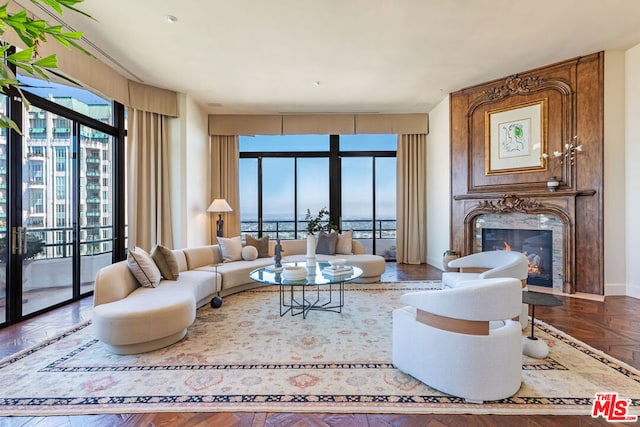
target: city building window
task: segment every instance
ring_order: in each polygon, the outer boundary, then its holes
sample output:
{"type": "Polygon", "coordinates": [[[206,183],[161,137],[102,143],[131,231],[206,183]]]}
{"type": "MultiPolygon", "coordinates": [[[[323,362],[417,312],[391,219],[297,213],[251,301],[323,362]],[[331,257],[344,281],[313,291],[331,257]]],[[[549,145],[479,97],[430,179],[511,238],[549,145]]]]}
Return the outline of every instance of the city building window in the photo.
{"type": "Polygon", "coordinates": [[[56,176],[56,185],[55,189],[56,193],[56,199],[65,199],[66,197],[66,176],[56,176]]]}
{"type": "Polygon", "coordinates": [[[56,161],[56,171],[59,172],[64,172],[66,171],[66,167],[67,161],[66,154],[67,148],[65,147],[55,147],[56,161]]]}

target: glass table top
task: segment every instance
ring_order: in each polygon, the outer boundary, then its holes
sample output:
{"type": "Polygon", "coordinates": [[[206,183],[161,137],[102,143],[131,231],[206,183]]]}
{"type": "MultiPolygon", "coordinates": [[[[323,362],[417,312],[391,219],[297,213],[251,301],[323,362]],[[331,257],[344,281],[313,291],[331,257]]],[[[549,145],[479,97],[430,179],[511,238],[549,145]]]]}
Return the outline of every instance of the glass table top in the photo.
{"type": "Polygon", "coordinates": [[[314,266],[307,267],[306,262],[296,262],[292,263],[283,263],[282,267],[294,266],[307,268],[307,274],[305,278],[298,280],[287,280],[282,277],[282,272],[273,271],[268,267],[259,268],[251,271],[249,275],[252,280],[262,283],[276,285],[324,285],[345,282],[353,280],[361,276],[363,272],[359,267],[353,266],[349,266],[350,270],[344,273],[332,274],[327,273],[325,269],[330,267],[329,262],[316,262],[314,266]]]}

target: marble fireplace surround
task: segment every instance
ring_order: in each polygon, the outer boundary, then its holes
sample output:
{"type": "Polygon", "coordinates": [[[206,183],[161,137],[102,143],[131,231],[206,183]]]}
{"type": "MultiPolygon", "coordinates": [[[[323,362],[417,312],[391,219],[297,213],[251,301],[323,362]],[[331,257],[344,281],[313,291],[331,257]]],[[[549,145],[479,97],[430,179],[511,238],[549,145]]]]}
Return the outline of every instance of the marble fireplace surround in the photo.
{"type": "Polygon", "coordinates": [[[553,291],[570,294],[575,292],[576,245],[575,226],[576,196],[592,195],[592,192],[567,191],[560,193],[528,193],[526,195],[508,194],[501,196],[490,197],[480,200],[475,195],[456,196],[455,199],[463,202],[465,207],[464,228],[464,253],[469,254],[481,251],[482,228],[502,228],[543,229],[552,230],[553,248],[553,291]]]}

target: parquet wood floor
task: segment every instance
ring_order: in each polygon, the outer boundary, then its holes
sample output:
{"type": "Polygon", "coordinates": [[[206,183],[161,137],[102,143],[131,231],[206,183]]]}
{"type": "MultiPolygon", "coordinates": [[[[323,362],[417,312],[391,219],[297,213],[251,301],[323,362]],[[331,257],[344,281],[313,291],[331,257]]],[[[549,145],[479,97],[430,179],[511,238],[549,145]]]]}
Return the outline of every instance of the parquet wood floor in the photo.
{"type": "MultiPolygon", "coordinates": [[[[344,414],[245,413],[159,413],[155,414],[129,414],[40,417],[0,417],[0,427],[27,426],[47,427],[52,426],[180,426],[257,427],[348,426],[392,427],[493,426],[557,427],[610,426],[615,424],[606,422],[603,418],[594,419],[589,416],[513,416],[467,415],[344,414]]],[[[565,305],[557,307],[536,307],[536,317],[601,350],[640,369],[640,300],[628,297],[608,297],[602,302],[560,296],[565,305]]],[[[0,330],[0,357],[15,353],[47,338],[89,317],[91,313],[91,297],[16,325],[0,330]]],[[[383,281],[418,280],[439,280],[442,272],[429,266],[388,263],[383,281]]],[[[632,408],[632,413],[640,415],[640,408],[632,408]]],[[[626,423],[621,425],[638,425],[638,423],[626,423]]]]}

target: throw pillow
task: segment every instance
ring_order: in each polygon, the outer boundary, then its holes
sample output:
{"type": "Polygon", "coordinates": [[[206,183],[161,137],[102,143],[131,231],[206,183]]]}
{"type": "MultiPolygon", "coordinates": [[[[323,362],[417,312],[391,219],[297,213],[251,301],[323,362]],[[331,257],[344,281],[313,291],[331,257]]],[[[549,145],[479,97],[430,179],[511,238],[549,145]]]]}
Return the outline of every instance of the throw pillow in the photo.
{"type": "Polygon", "coordinates": [[[335,252],[337,254],[343,254],[352,255],[352,239],[353,229],[348,231],[341,234],[338,234],[335,252]]]}
{"type": "Polygon", "coordinates": [[[236,237],[229,238],[217,237],[218,244],[220,248],[221,254],[224,262],[228,262],[237,261],[242,259],[242,242],[240,236],[234,236],[236,237]]]}
{"type": "Polygon", "coordinates": [[[253,246],[248,245],[243,248],[242,249],[242,256],[243,260],[252,261],[259,257],[258,256],[258,250],[253,246]]]}
{"type": "Polygon", "coordinates": [[[140,284],[141,286],[148,287],[156,287],[159,283],[161,279],[161,275],[160,271],[149,254],[142,249],[136,247],[134,250],[130,250],[128,255],[127,262],[129,268],[140,284]]]}
{"type": "Polygon", "coordinates": [[[245,235],[246,244],[249,246],[252,246],[256,248],[258,253],[257,257],[262,258],[269,257],[269,236],[264,236],[260,238],[255,238],[249,235],[245,235]]]}
{"type": "Polygon", "coordinates": [[[318,239],[316,249],[316,254],[334,255],[336,251],[336,246],[338,234],[337,233],[333,233],[319,232],[318,239]]]}
{"type": "Polygon", "coordinates": [[[179,275],[179,268],[175,254],[167,247],[161,245],[157,245],[152,248],[151,256],[163,277],[168,280],[176,280],[179,275]]]}

